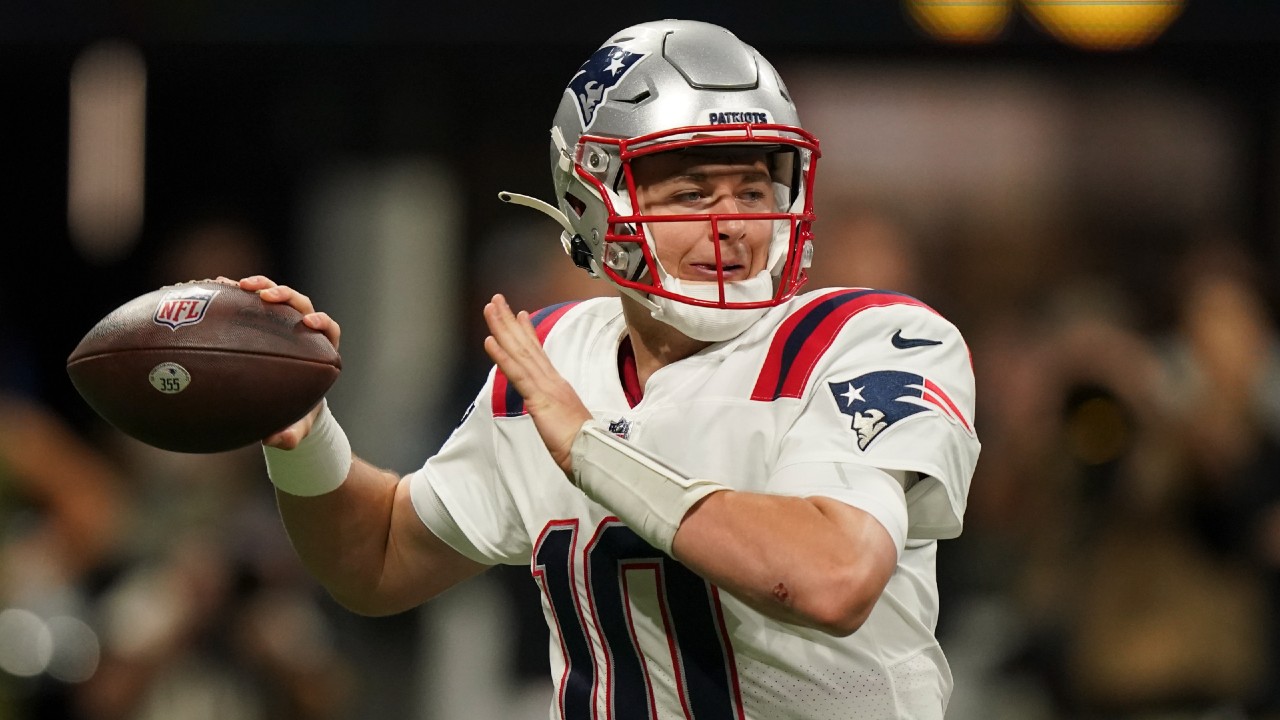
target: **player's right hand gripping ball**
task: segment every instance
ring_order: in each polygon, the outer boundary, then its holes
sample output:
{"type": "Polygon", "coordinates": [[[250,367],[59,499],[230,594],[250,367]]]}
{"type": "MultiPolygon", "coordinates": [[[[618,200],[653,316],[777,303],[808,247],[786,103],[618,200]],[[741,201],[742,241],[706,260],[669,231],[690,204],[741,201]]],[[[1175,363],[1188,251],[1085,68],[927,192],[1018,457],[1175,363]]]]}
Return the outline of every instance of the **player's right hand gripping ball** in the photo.
{"type": "Polygon", "coordinates": [[[257,294],[211,280],[168,285],[129,301],[107,315],[88,332],[68,358],[67,370],[78,392],[97,413],[127,435],[161,449],[193,454],[227,451],[255,443],[297,421],[314,407],[339,377],[341,358],[327,337],[303,325],[300,312],[287,305],[262,301],[257,294]]]}

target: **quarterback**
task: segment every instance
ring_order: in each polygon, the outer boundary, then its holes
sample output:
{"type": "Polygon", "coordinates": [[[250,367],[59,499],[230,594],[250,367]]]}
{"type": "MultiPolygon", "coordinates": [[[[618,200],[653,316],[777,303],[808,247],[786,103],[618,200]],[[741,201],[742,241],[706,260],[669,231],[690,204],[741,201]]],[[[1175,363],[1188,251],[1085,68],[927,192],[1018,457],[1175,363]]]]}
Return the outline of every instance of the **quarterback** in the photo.
{"type": "MultiPolygon", "coordinates": [[[[633,26],[613,35],[570,79],[553,120],[549,150],[556,204],[509,192],[499,197],[554,216],[570,260],[618,290],[617,296],[517,312],[498,294],[484,309],[492,371],[463,420],[439,451],[416,471],[401,478],[355,457],[340,425],[324,403],[300,422],[262,441],[285,525],[303,561],[339,601],[359,613],[384,614],[407,610],[495,564],[526,564],[541,591],[555,691],[550,718],[794,720],[943,717],[952,689],[950,670],[934,633],[939,605],[935,571],[937,542],[959,534],[979,445],[974,429],[975,390],[968,348],[956,328],[927,305],[896,292],[859,288],[800,290],[815,254],[811,229],[819,142],[802,127],[782,80],[762,56],[721,27],[669,19],[633,26]]],[[[338,344],[341,327],[297,291],[256,275],[238,284],[303,311],[306,323],[338,344]]]]}

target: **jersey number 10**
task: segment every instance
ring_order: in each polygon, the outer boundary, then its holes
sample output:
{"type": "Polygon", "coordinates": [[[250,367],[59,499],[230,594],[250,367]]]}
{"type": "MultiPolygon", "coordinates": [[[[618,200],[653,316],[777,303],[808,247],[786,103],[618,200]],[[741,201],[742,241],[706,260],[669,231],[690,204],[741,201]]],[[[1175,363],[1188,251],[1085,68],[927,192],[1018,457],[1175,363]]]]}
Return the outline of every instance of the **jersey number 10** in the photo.
{"type": "Polygon", "coordinates": [[[579,528],[576,520],[549,523],[535,546],[533,574],[551,606],[566,668],[557,682],[559,706],[563,720],[592,720],[597,692],[605,691],[609,720],[657,720],[657,706],[648,668],[635,631],[633,610],[641,604],[631,593],[647,591],[655,595],[645,606],[658,609],[649,620],[665,632],[676,688],[685,717],[701,720],[741,720],[742,712],[736,672],[716,588],[673,559],[651,546],[614,517],[604,520],[583,550],[585,599],[576,590],[574,573],[579,528]],[[598,673],[587,630],[585,604],[604,648],[604,673],[598,673]],[[653,585],[642,590],[629,588],[628,575],[637,571],[652,573],[653,585]],[[601,674],[603,687],[596,687],[601,674]]]}

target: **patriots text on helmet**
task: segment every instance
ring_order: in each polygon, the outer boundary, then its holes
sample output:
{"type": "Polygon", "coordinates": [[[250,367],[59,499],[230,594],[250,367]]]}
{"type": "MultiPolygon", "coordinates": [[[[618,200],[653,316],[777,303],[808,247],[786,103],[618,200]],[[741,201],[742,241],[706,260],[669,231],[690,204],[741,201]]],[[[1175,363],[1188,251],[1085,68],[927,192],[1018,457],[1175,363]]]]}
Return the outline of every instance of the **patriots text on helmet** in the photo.
{"type": "Polygon", "coordinates": [[[707,124],[712,125],[751,123],[756,124],[764,124],[772,122],[769,116],[765,111],[753,110],[751,111],[710,111],[708,115],[707,124]]]}

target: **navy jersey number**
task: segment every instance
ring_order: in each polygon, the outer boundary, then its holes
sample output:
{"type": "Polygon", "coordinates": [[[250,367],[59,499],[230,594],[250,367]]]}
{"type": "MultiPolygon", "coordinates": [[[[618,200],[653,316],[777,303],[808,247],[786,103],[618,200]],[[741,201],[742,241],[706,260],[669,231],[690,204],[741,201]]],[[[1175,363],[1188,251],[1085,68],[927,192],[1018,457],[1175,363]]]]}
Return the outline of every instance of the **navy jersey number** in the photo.
{"type": "Polygon", "coordinates": [[[632,608],[628,572],[652,572],[652,604],[662,616],[654,621],[664,627],[684,716],[701,720],[741,720],[742,714],[732,653],[724,629],[716,589],[680,563],[652,547],[613,517],[602,523],[583,549],[585,598],[577,597],[574,566],[579,529],[576,520],[549,524],[537,542],[532,572],[549,601],[565,663],[564,675],[557,679],[558,701],[563,720],[592,720],[596,694],[604,692],[610,720],[655,720],[657,713],[645,659],[639,648],[631,620],[632,608]],[[601,687],[597,687],[596,659],[591,654],[583,605],[588,604],[607,657],[601,687]]]}

